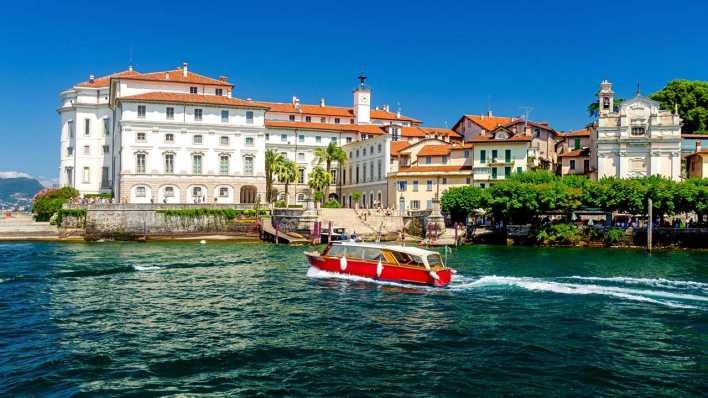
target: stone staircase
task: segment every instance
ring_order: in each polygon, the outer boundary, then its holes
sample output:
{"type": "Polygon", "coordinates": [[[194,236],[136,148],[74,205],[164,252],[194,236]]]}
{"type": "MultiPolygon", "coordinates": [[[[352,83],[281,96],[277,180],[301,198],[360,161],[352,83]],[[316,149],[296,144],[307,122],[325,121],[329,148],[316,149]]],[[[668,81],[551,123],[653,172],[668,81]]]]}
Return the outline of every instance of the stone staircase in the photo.
{"type": "Polygon", "coordinates": [[[344,228],[347,233],[355,232],[359,235],[366,235],[377,234],[380,227],[382,235],[395,233],[399,233],[403,227],[403,219],[399,216],[386,216],[377,214],[372,210],[370,215],[363,216],[365,211],[346,208],[334,209],[320,208],[318,216],[321,222],[325,231],[329,222],[332,222],[333,228],[344,228]]]}

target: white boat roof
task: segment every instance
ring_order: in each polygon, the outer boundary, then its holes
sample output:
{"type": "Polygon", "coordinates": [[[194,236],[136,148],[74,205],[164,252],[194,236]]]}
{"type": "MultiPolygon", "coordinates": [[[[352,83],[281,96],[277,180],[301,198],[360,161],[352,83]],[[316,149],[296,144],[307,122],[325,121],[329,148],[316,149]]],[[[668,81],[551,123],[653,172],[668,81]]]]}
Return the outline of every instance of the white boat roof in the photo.
{"type": "Polygon", "coordinates": [[[412,255],[424,257],[430,254],[440,254],[434,251],[427,250],[412,246],[390,245],[382,244],[378,243],[343,241],[339,242],[333,242],[333,245],[352,246],[370,248],[380,249],[384,249],[401,252],[412,255]]]}

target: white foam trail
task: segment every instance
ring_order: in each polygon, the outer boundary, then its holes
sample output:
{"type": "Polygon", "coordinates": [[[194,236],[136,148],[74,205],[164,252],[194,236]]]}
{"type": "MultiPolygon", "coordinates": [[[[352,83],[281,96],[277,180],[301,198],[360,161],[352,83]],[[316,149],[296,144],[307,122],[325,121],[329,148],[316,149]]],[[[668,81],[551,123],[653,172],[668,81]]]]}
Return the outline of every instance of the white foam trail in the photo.
{"type": "Polygon", "coordinates": [[[658,297],[676,300],[697,301],[708,301],[708,297],[651,290],[632,289],[594,285],[560,283],[541,279],[518,277],[484,276],[469,282],[469,278],[465,278],[462,284],[450,287],[455,290],[504,285],[519,287],[532,291],[542,291],[563,294],[572,294],[583,295],[594,294],[612,296],[629,300],[646,302],[681,308],[697,308],[692,306],[677,303],[670,300],[658,300],[651,297],[658,297]]]}
{"type": "Polygon", "coordinates": [[[154,266],[149,266],[133,265],[133,268],[137,271],[143,272],[154,271],[158,271],[163,269],[162,267],[154,266]]]}
{"type": "Polygon", "coordinates": [[[370,278],[348,274],[326,271],[320,269],[316,267],[310,266],[307,272],[307,276],[310,278],[334,278],[346,280],[373,283],[381,285],[407,288],[411,288],[423,290],[438,290],[441,289],[429,286],[413,284],[409,284],[387,281],[378,280],[370,278]]]}
{"type": "Polygon", "coordinates": [[[604,282],[602,281],[630,284],[636,284],[656,287],[673,289],[677,288],[684,289],[693,289],[708,290],[708,283],[704,283],[692,281],[672,280],[661,278],[656,279],[623,277],[593,277],[571,276],[569,277],[558,278],[561,279],[573,279],[582,280],[604,282]]]}

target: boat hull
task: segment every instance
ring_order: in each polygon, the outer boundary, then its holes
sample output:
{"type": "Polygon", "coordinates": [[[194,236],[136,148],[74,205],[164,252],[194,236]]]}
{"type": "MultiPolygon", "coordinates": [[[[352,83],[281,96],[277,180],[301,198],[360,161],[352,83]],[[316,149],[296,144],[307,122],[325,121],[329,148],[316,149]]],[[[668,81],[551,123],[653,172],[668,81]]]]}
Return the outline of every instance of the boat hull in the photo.
{"type": "Polygon", "coordinates": [[[347,259],[345,270],[342,269],[342,263],[340,258],[323,256],[307,253],[306,252],[310,265],[324,271],[357,276],[384,281],[420,284],[441,287],[447,286],[450,282],[452,277],[452,270],[448,268],[436,272],[438,278],[436,279],[426,270],[417,268],[386,264],[382,264],[382,269],[380,275],[377,272],[378,263],[374,261],[370,261],[354,259],[347,259]]]}

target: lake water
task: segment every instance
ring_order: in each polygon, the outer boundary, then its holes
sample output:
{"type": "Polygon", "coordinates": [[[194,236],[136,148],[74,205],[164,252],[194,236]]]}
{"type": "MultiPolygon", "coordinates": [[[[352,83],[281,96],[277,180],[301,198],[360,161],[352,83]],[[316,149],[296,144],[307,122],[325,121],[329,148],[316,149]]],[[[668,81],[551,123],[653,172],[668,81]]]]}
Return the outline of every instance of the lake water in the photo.
{"type": "Polygon", "coordinates": [[[701,396],[708,391],[708,252],[674,251],[649,254],[639,250],[498,247],[477,246],[458,249],[449,256],[449,264],[459,270],[458,276],[447,289],[424,288],[337,278],[309,270],[301,248],[255,244],[211,243],[105,243],[85,244],[17,243],[0,245],[0,396],[262,396],[315,396],[430,397],[467,395],[564,396],[701,396]]]}

